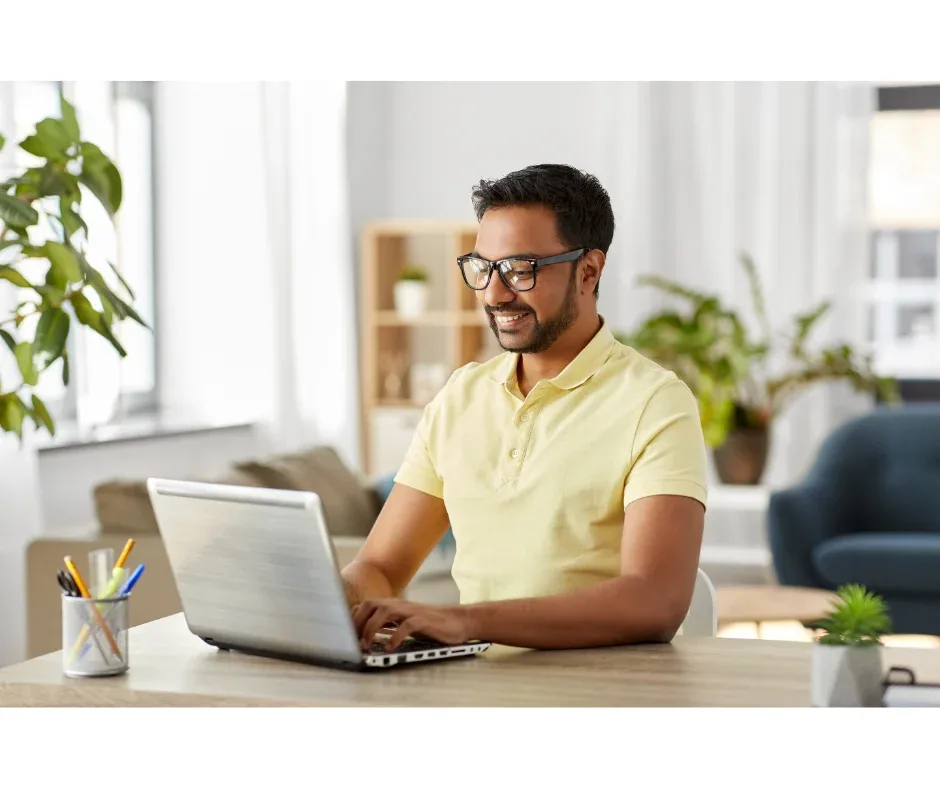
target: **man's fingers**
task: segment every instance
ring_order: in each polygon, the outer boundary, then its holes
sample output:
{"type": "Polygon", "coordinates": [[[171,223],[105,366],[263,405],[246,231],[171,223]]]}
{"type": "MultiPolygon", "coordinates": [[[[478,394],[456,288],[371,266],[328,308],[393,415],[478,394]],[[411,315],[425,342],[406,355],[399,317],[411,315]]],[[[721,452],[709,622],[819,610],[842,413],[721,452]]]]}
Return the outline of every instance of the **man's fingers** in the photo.
{"type": "Polygon", "coordinates": [[[391,651],[399,647],[403,642],[405,638],[413,634],[419,627],[420,618],[416,617],[411,617],[400,622],[396,630],[387,641],[386,646],[386,650],[391,651]]]}
{"type": "Polygon", "coordinates": [[[396,620],[395,613],[384,605],[378,605],[363,627],[361,634],[361,640],[363,648],[370,648],[378,631],[387,624],[396,620]]]}
{"type": "Polygon", "coordinates": [[[362,628],[375,611],[376,603],[372,601],[364,601],[356,606],[353,610],[353,620],[356,631],[361,634],[362,628]]]}

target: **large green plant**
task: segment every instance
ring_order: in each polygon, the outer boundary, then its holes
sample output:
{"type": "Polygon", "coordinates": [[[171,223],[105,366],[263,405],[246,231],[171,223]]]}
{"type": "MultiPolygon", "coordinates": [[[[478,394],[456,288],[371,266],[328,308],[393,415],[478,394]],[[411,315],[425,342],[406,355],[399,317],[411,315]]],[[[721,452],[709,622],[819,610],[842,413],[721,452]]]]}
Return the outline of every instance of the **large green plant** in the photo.
{"type": "MultiPolygon", "coordinates": [[[[4,347],[15,357],[18,376],[0,381],[0,431],[11,432],[22,438],[23,424],[28,418],[54,435],[55,424],[44,402],[34,392],[44,372],[61,357],[63,383],[69,385],[67,341],[73,319],[105,338],[122,357],[127,354],[115,334],[116,324],[127,318],[146,325],[131,305],[135,295],[110,262],[110,271],[103,273],[87,261],[88,228],[81,214],[82,201],[90,196],[102,204],[112,221],[122,202],[122,180],[116,165],[94,144],[83,139],[73,106],[63,98],[59,117],[47,117],[36,124],[35,131],[20,142],[18,147],[37,158],[35,163],[0,183],[0,285],[18,289],[17,306],[8,315],[0,314],[0,353],[4,347]]],[[[0,149],[6,141],[0,135],[0,149]]]]}
{"type": "Polygon", "coordinates": [[[892,622],[886,605],[882,597],[867,590],[864,586],[857,584],[845,584],[838,589],[836,598],[827,617],[815,626],[824,632],[817,638],[818,642],[828,645],[861,646],[881,645],[883,636],[891,631],[892,622]]]}
{"type": "Polygon", "coordinates": [[[840,344],[814,351],[809,348],[810,335],[832,305],[826,300],[806,313],[795,315],[791,330],[775,333],[770,327],[761,285],[752,258],[746,253],[739,258],[750,287],[755,314],[760,327],[760,336],[753,336],[738,312],[726,306],[718,296],[688,288],[674,281],[656,275],[641,277],[638,281],[684,301],[686,309],[666,309],[653,315],[632,332],[619,334],[618,339],[673,371],[688,384],[698,399],[705,438],[712,447],[723,444],[732,427],[766,427],[793,397],[809,386],[824,381],[846,380],[858,391],[877,393],[888,402],[897,398],[894,382],[874,374],[869,357],[863,357],[848,344],[840,344]],[[769,372],[769,363],[777,349],[784,352],[788,362],[784,371],[769,372]]]}

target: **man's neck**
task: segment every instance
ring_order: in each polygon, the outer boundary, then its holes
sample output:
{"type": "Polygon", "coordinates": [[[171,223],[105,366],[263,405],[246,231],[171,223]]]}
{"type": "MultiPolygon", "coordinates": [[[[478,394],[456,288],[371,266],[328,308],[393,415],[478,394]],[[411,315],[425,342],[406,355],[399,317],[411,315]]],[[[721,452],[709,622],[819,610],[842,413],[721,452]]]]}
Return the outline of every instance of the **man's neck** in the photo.
{"type": "Polygon", "coordinates": [[[535,354],[521,354],[517,371],[517,378],[521,394],[525,397],[540,380],[550,380],[562,372],[590,342],[602,327],[600,316],[595,313],[577,321],[544,352],[535,354]]]}

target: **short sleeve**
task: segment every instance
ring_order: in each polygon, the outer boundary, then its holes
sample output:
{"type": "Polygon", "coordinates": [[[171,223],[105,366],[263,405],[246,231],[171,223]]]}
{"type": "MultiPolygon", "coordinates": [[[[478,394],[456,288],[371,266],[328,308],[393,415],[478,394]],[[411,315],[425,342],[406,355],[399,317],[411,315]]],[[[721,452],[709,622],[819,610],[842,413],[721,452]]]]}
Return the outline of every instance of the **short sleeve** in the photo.
{"type": "Polygon", "coordinates": [[[434,459],[435,434],[439,436],[440,424],[440,413],[443,403],[460,375],[468,367],[463,367],[454,371],[444,386],[425,407],[414,436],[400,468],[394,478],[395,483],[404,485],[439,498],[443,498],[444,490],[444,483],[434,459]]]}
{"type": "Polygon", "coordinates": [[[674,378],[658,388],[647,403],[639,419],[633,445],[633,462],[625,482],[623,503],[624,507],[641,498],[656,495],[679,495],[693,498],[707,505],[707,454],[697,401],[687,385],[678,378],[674,378]]]}
{"type": "Polygon", "coordinates": [[[438,472],[433,461],[430,449],[430,435],[436,411],[435,403],[433,402],[426,406],[402,464],[395,476],[395,482],[443,499],[443,481],[438,472]]]}

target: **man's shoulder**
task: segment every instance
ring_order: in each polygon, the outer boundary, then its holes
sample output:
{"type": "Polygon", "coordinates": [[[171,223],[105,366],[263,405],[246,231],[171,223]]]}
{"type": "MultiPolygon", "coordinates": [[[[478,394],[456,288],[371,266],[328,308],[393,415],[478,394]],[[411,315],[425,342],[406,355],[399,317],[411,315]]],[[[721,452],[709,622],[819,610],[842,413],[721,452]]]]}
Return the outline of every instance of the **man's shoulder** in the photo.
{"type": "Polygon", "coordinates": [[[632,398],[651,398],[658,392],[679,388],[686,388],[685,383],[671,370],[663,366],[629,346],[616,341],[609,362],[610,369],[609,376],[611,382],[629,392],[632,398]]]}

